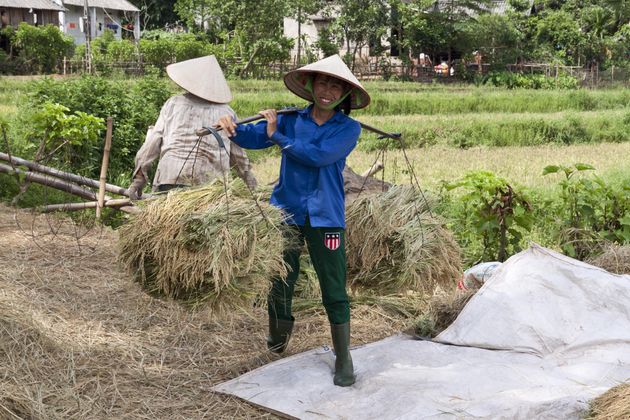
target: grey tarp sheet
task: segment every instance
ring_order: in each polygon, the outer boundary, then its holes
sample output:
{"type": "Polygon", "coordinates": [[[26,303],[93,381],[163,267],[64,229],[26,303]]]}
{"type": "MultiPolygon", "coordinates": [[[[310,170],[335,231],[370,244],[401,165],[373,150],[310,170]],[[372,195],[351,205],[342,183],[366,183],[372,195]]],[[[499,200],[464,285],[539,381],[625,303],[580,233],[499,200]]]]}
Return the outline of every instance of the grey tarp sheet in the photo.
{"type": "Polygon", "coordinates": [[[214,387],[214,391],[234,395],[271,410],[304,419],[426,419],[430,418],[553,419],[579,418],[588,409],[588,401],[615,385],[630,380],[630,276],[614,275],[536,245],[508,260],[469,302],[455,322],[432,342],[399,335],[351,350],[358,376],[356,384],[348,388],[334,387],[331,375],[334,357],[325,347],[282,359],[214,387]]]}

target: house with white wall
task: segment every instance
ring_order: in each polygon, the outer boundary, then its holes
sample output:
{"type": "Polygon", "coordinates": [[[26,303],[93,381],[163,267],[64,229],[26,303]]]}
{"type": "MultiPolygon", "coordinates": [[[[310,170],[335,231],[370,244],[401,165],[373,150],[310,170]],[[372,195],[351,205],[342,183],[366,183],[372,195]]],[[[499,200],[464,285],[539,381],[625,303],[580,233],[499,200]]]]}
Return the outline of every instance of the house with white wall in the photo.
{"type": "MultiPolygon", "coordinates": [[[[126,0],[87,0],[87,5],[90,31],[90,35],[92,39],[102,35],[107,28],[112,31],[116,39],[121,39],[124,31],[132,34],[135,39],[140,39],[140,10],[135,6],[126,0]]],[[[64,6],[66,11],[61,14],[60,19],[60,25],[63,31],[74,38],[75,44],[84,44],[86,39],[83,20],[85,13],[86,0],[55,0],[64,6]]]]}

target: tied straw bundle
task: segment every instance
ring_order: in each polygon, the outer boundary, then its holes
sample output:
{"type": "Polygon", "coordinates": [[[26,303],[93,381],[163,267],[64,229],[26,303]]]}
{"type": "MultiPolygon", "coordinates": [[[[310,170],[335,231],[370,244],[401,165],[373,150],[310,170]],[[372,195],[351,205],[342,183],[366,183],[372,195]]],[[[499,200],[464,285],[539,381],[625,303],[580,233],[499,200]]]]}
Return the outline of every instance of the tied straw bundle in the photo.
{"type": "Polygon", "coordinates": [[[200,188],[172,191],[165,197],[152,202],[130,223],[120,229],[120,245],[119,260],[134,275],[136,280],[149,292],[155,295],[173,298],[195,306],[205,304],[212,312],[221,313],[252,306],[256,300],[267,293],[273,277],[286,277],[287,269],[282,258],[282,251],[290,237],[284,224],[281,211],[266,203],[255,203],[241,179],[230,181],[227,187],[227,199],[223,181],[217,180],[200,188]]]}
{"type": "Polygon", "coordinates": [[[349,279],[353,286],[374,290],[380,294],[391,293],[404,293],[410,290],[418,292],[431,292],[437,285],[450,290],[461,275],[461,252],[453,237],[438,218],[430,212],[430,204],[423,195],[410,186],[394,186],[386,192],[358,198],[347,209],[347,237],[349,279]]]}

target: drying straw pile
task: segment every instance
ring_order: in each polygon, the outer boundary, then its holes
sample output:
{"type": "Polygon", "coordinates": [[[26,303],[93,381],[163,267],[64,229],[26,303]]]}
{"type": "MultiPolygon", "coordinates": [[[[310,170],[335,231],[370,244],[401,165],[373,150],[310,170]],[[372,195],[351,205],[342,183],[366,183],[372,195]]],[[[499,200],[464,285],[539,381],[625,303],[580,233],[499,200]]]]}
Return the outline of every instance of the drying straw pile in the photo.
{"type": "Polygon", "coordinates": [[[120,230],[120,247],[119,258],[123,265],[130,270],[145,289],[153,294],[174,298],[196,306],[203,303],[211,310],[218,312],[251,306],[258,297],[266,295],[273,276],[286,276],[286,268],[282,259],[282,250],[288,237],[284,232],[281,212],[267,203],[259,202],[262,213],[241,180],[233,180],[229,186],[227,200],[223,183],[217,180],[201,188],[170,192],[165,198],[156,200],[148,205],[135,219],[120,230]]]}
{"type": "Polygon", "coordinates": [[[616,386],[591,402],[591,406],[589,416],[586,418],[595,420],[614,419],[630,419],[630,382],[616,386]]]}
{"type": "Polygon", "coordinates": [[[603,253],[600,255],[587,261],[588,263],[602,268],[612,273],[621,274],[630,274],[630,246],[609,245],[609,246],[605,248],[603,253]]]}
{"type": "Polygon", "coordinates": [[[353,285],[375,290],[382,294],[389,293],[403,293],[409,290],[416,291],[431,291],[438,285],[450,290],[461,275],[461,252],[449,231],[443,227],[442,223],[430,210],[431,205],[420,193],[410,186],[394,186],[388,192],[361,197],[353,202],[347,209],[347,239],[349,280],[353,285]]]}

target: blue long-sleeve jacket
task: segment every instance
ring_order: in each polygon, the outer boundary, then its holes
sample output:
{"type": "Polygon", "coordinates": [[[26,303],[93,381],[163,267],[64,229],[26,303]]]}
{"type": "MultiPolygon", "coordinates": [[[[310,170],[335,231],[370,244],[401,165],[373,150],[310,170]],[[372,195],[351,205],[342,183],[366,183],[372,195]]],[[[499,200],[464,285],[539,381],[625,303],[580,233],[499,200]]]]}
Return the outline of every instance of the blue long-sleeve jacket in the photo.
{"type": "Polygon", "coordinates": [[[361,129],[360,124],[339,111],[320,127],[311,117],[312,105],[296,113],[279,115],[277,129],[270,139],[266,132],[267,122],[263,121],[256,124],[238,126],[233,141],[243,148],[260,149],[276,145],[281,146],[282,154],[279,181],[272,194],[270,202],[284,211],[289,217],[289,223],[304,225],[308,215],[312,227],[338,227],[345,228],[344,183],[343,174],[346,158],[356,145],[361,129]]]}

